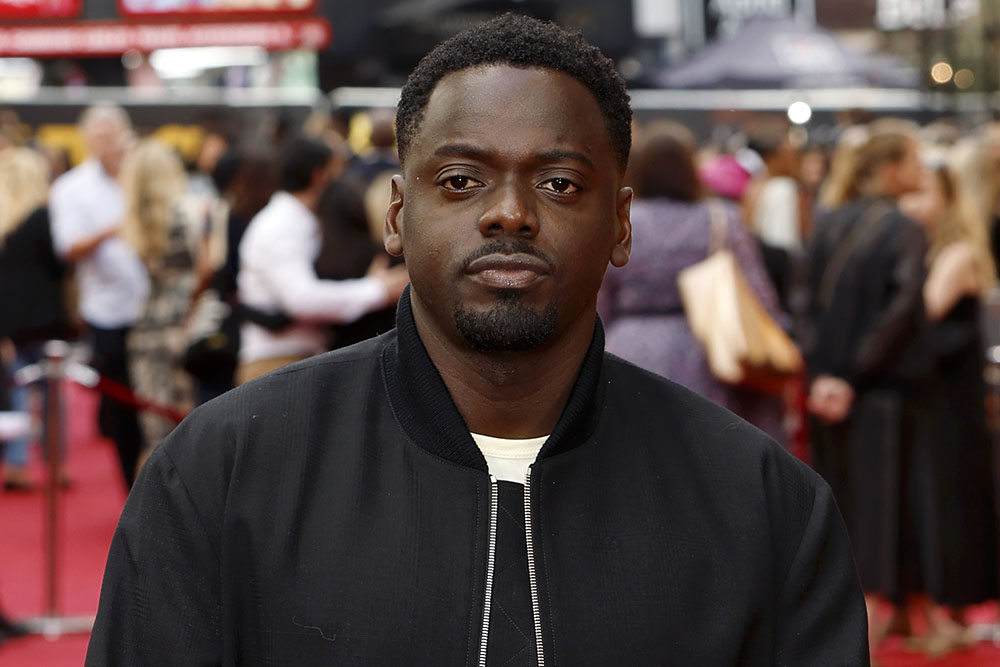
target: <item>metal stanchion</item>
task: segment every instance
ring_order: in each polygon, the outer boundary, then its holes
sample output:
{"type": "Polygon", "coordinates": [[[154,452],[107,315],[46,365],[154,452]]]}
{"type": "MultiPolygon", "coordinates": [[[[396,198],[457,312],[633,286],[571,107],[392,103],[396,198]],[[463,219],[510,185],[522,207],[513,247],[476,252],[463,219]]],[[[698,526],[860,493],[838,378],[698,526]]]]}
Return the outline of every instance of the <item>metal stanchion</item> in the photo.
{"type": "Polygon", "coordinates": [[[48,471],[45,489],[45,570],[44,616],[26,619],[23,623],[30,631],[53,639],[65,634],[87,633],[93,628],[94,616],[69,617],[60,615],[60,570],[59,566],[60,544],[60,462],[65,440],[65,427],[63,421],[62,381],[73,362],[68,361],[71,346],[63,341],[49,341],[44,347],[45,357],[42,363],[24,368],[15,375],[15,380],[20,384],[44,384],[46,391],[44,415],[45,425],[45,447],[48,471]]]}

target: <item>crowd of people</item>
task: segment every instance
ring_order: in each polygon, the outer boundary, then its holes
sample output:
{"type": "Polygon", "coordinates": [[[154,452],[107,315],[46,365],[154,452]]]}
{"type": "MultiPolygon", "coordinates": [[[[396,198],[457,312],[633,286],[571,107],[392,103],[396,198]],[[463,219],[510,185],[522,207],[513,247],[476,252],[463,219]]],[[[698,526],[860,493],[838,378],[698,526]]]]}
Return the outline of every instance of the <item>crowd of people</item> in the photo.
{"type": "MultiPolygon", "coordinates": [[[[964,131],[942,123],[922,128],[896,119],[838,127],[831,145],[811,145],[786,127],[748,128],[721,145],[700,144],[691,130],[669,120],[635,124],[626,182],[632,189],[633,254],[627,266],[609,269],[597,300],[610,352],[717,401],[785,444],[808,433],[811,463],[831,486],[848,527],[868,603],[872,650],[890,633],[909,634],[911,613],[924,615],[931,632],[911,641],[920,649],[938,655],[977,641],[964,615],[969,606],[998,597],[997,502],[993,445],[987,426],[982,303],[996,286],[1000,211],[1000,132],[993,126],[964,131]],[[736,385],[715,376],[687,320],[676,276],[711,252],[713,221],[718,221],[747,281],[770,315],[792,335],[807,362],[807,377],[790,378],[777,393],[736,385]]],[[[404,264],[385,253],[380,236],[391,187],[387,178],[397,167],[391,114],[371,114],[371,151],[355,155],[333,122],[315,118],[295,137],[270,145],[245,145],[236,138],[211,133],[194,165],[186,165],[174,148],[152,137],[137,138],[125,110],[102,104],[86,110],[79,125],[91,157],[55,178],[52,156],[29,143],[12,142],[0,151],[0,331],[6,375],[42,359],[45,340],[72,337],[85,342],[93,368],[152,404],[183,413],[235,386],[299,360],[388,331],[408,278],[404,264]]],[[[130,488],[143,461],[176,424],[163,410],[143,410],[106,395],[101,401],[99,427],[117,448],[124,485],[130,488]]],[[[5,492],[31,492],[27,439],[3,442],[3,484],[5,492]]],[[[28,391],[11,385],[8,409],[28,410],[28,391]]],[[[71,468],[62,467],[61,480],[72,484],[71,468]]]]}
{"type": "Polygon", "coordinates": [[[665,121],[639,128],[629,171],[636,200],[631,211],[637,245],[631,263],[606,275],[600,301],[610,351],[711,397],[786,443],[807,416],[810,462],[832,487],[847,524],[869,608],[872,651],[890,634],[912,635],[911,617],[924,618],[929,632],[907,639],[913,647],[938,656],[979,640],[964,616],[970,605],[997,598],[997,505],[994,444],[987,426],[983,302],[996,287],[999,149],[993,125],[961,134],[952,126],[938,124],[923,128],[901,120],[883,119],[842,128],[831,147],[794,146],[795,134],[747,136],[730,151],[697,145],[689,130],[665,121]],[[678,289],[677,274],[709,255],[713,210],[724,209],[728,242],[748,282],[772,316],[791,331],[807,362],[806,382],[787,381],[778,396],[717,379],[691,330],[678,289]]]}

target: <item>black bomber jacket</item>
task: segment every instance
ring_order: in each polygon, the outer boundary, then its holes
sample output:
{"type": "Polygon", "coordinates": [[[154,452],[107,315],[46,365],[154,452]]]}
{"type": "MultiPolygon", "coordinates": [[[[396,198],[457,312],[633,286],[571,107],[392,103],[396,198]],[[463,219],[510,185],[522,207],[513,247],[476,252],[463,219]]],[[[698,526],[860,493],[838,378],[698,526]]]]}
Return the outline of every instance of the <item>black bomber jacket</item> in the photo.
{"type": "Polygon", "coordinates": [[[600,322],[562,417],[533,465],[526,486],[494,480],[416,332],[406,293],[393,333],[307,360],[245,385],[197,410],[152,454],[127,502],[112,544],[87,666],[179,665],[860,665],[868,662],[865,608],[845,529],[826,483],[759,431],[698,395],[604,353],[600,322]]]}

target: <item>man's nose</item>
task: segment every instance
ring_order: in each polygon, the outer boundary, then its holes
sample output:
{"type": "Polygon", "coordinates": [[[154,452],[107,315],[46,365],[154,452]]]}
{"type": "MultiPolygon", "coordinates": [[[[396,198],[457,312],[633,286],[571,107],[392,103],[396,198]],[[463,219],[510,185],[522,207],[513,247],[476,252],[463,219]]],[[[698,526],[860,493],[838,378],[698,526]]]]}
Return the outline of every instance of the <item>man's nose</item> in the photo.
{"type": "Polygon", "coordinates": [[[483,235],[489,237],[503,234],[531,238],[538,234],[538,221],[529,186],[509,181],[501,184],[492,195],[488,207],[482,214],[479,221],[480,230],[483,235]]]}

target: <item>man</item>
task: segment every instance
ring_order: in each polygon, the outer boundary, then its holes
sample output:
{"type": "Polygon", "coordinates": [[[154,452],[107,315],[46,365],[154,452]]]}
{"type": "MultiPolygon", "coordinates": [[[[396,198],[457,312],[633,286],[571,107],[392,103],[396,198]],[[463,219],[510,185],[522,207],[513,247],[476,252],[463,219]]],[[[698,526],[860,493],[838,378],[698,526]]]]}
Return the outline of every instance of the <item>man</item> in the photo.
{"type": "MultiPolygon", "coordinates": [[[[80,316],[87,325],[93,365],[104,376],[130,387],[126,341],[130,327],[143,311],[149,291],[148,275],[138,255],[119,235],[125,212],[124,194],[117,179],[120,165],[131,136],[131,125],[125,110],[106,103],[87,108],[78,124],[86,143],[90,157],[55,181],[50,192],[50,210],[53,241],[56,251],[66,262],[75,263],[78,283],[80,316]]],[[[115,443],[125,484],[130,488],[134,480],[142,438],[135,409],[107,397],[102,397],[99,409],[100,431],[115,443]]]]}
{"type": "Polygon", "coordinates": [[[111,553],[87,664],[503,665],[554,664],[862,664],[867,661],[864,607],[844,530],[826,485],[759,432],[726,411],[657,376],[605,355],[595,299],[607,263],[625,264],[630,249],[629,190],[620,186],[629,148],[630,109],[623,84],[610,62],[578,36],[534,20],[507,15],[446,41],[423,60],[403,88],[397,119],[403,175],[396,178],[386,226],[388,250],[406,255],[413,285],[400,301],[395,332],[274,373],[202,408],[154,454],[126,507],[111,553]]]}
{"type": "Polygon", "coordinates": [[[318,202],[337,164],[330,148],[318,140],[297,137],[284,149],[281,159],[281,189],[250,222],[239,246],[240,262],[238,285],[241,302],[254,311],[278,319],[280,324],[267,328],[264,318],[249,318],[242,326],[237,383],[241,384],[280,367],[326,350],[326,335],[321,323],[347,323],[397,300],[408,281],[404,267],[392,269],[377,264],[372,266],[368,276],[360,279],[337,281],[318,279],[314,266],[321,247],[320,226],[315,214],[318,202]],[[289,317],[291,324],[280,321],[289,317]]]}

